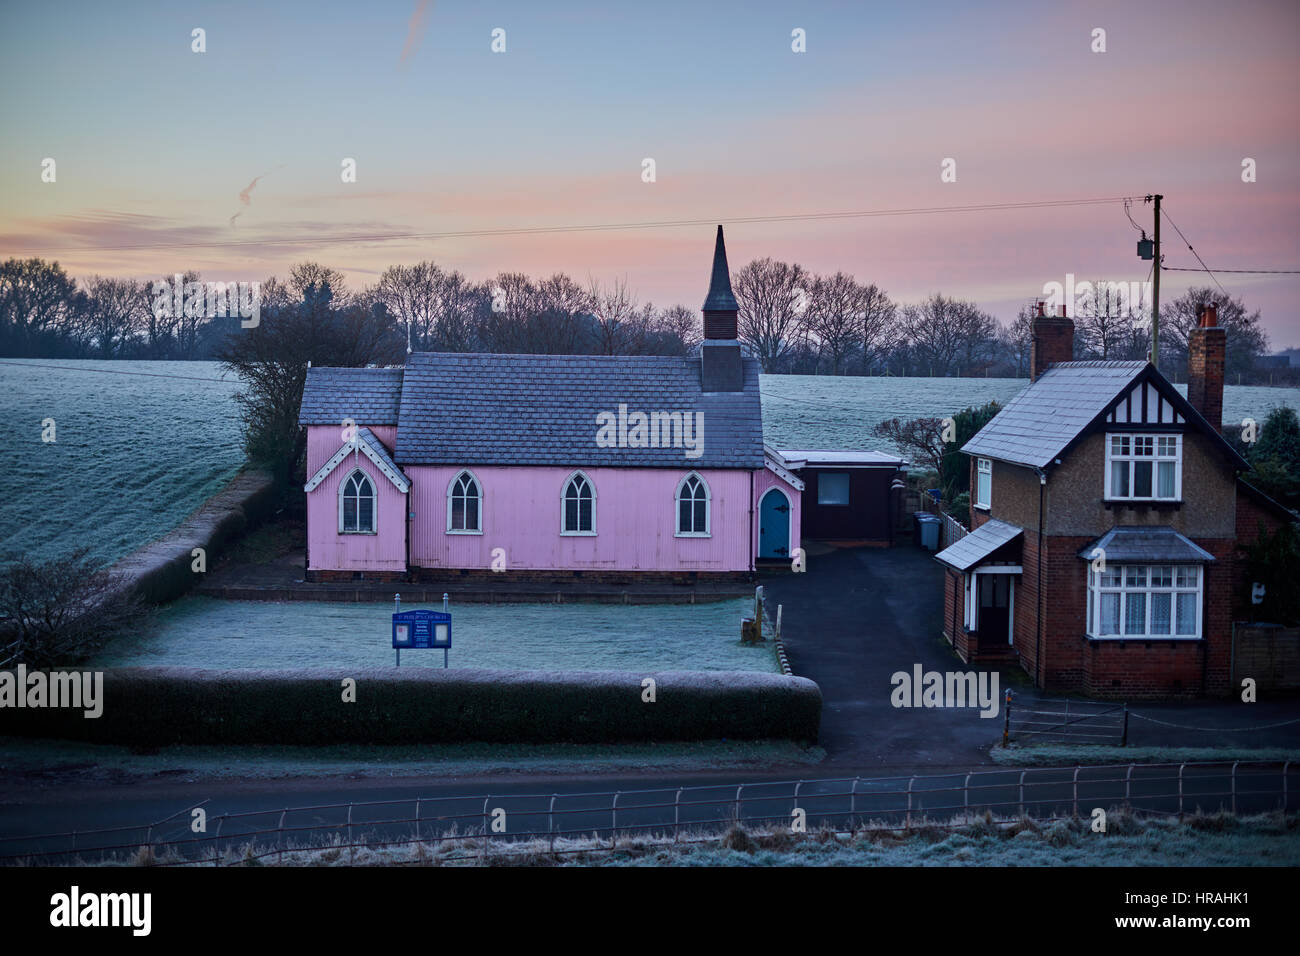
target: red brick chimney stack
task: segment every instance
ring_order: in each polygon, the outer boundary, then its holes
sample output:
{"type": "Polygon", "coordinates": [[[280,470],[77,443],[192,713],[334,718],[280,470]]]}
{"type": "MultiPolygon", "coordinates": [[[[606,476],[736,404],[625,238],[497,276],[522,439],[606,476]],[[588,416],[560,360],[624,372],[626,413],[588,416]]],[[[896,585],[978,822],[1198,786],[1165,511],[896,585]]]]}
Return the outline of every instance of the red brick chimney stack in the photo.
{"type": "Polygon", "coordinates": [[[1226,330],[1217,325],[1217,307],[1209,304],[1201,313],[1199,325],[1189,334],[1188,401],[1216,429],[1222,428],[1224,378],[1226,354],[1226,330]]]}
{"type": "Polygon", "coordinates": [[[1038,303],[1038,315],[1033,319],[1031,357],[1031,377],[1035,380],[1054,363],[1072,361],[1073,355],[1074,322],[1066,316],[1066,306],[1060,305],[1060,316],[1044,316],[1043,303],[1038,303]]]}

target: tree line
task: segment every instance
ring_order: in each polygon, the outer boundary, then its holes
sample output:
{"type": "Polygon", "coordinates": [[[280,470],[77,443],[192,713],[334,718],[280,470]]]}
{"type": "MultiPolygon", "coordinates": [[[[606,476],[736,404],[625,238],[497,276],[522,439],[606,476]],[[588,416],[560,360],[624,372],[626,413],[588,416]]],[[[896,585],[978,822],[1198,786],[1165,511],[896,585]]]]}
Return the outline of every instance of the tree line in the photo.
{"type": "MultiPolygon", "coordinates": [[[[308,286],[330,288],[330,308],[356,310],[377,337],[390,339],[399,362],[408,342],[413,350],[565,354],[691,354],[702,336],[700,311],[680,304],[664,308],[640,301],[625,280],[580,282],[561,272],[542,279],[507,271],[481,283],[427,261],[385,268],[375,284],[352,290],[337,270],[311,261],[294,266],[284,280],[273,276],[260,284],[263,316],[299,305],[308,286]]],[[[1029,302],[1005,325],[972,301],[936,293],[914,304],[897,302],[883,289],[842,272],[820,276],[799,265],[765,258],[748,263],[733,275],[741,339],[768,373],[851,375],[1026,377],[1029,373],[1035,306],[1029,302]]],[[[241,331],[239,317],[157,313],[152,281],[98,276],[74,279],[56,261],[11,259],[0,264],[0,356],[120,359],[216,359],[241,331]]],[[[1185,378],[1188,336],[1205,304],[1215,304],[1228,336],[1228,382],[1279,381],[1278,371],[1263,373],[1255,366],[1269,346],[1257,310],[1250,312],[1240,298],[1202,286],[1161,306],[1161,368],[1178,379],[1185,378]]],[[[1141,360],[1149,351],[1150,322],[1141,304],[1099,282],[1077,293],[1070,313],[1076,324],[1075,357],[1082,359],[1141,360]]],[[[1283,371],[1280,382],[1298,382],[1296,373],[1283,371]]],[[[200,274],[187,272],[184,282],[203,283],[200,274]]]]}

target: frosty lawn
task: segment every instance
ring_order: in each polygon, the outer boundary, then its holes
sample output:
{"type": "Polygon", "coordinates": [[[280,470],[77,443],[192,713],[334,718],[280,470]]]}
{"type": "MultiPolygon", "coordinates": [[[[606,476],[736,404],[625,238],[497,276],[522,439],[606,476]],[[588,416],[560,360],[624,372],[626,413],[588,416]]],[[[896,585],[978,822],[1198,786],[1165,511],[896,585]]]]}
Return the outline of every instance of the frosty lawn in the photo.
{"type": "MultiPolygon", "coordinates": [[[[453,606],[452,668],[567,670],[734,670],[780,672],[771,643],[744,647],[739,640],[741,617],[754,612],[750,598],[696,605],[509,604],[453,606]]],[[[247,602],[193,596],[162,609],[140,638],[124,640],[106,649],[93,663],[99,667],[164,665],[227,669],[327,666],[392,666],[391,604],[283,603],[247,602]]],[[[442,651],[410,649],[402,654],[402,667],[442,667],[442,651]]],[[[414,610],[417,605],[403,603],[402,610],[414,610]]]]}

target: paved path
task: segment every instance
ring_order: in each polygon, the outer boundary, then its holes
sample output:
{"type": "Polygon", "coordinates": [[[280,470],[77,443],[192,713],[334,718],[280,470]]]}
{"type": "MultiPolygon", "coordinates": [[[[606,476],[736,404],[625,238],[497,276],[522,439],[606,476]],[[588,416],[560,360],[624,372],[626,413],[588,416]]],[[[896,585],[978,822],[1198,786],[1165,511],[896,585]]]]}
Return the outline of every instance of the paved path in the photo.
{"type": "Polygon", "coordinates": [[[821,741],[831,766],[872,767],[976,764],[987,761],[987,750],[1001,735],[1001,719],[980,718],[976,709],[895,709],[891,704],[892,674],[922,665],[923,671],[986,670],[999,673],[999,689],[1007,686],[996,667],[966,667],[941,637],[942,603],[942,571],[930,553],[906,545],[891,549],[867,548],[839,550],[810,559],[807,573],[767,573],[762,576],[769,608],[783,604],[783,636],[794,673],[818,682],[825,700],[821,741]]]}

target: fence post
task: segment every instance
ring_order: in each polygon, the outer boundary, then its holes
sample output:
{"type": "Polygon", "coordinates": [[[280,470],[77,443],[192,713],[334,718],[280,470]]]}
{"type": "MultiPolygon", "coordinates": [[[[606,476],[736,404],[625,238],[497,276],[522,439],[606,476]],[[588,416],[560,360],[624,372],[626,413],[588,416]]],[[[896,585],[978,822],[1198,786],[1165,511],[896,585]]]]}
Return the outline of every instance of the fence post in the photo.
{"type": "Polygon", "coordinates": [[[1128,725],[1128,720],[1129,716],[1126,701],[1123,705],[1123,715],[1122,732],[1120,746],[1123,747],[1127,747],[1128,725]]]}
{"type": "Polygon", "coordinates": [[[418,797],[415,802],[415,841],[418,846],[420,840],[420,813],[421,801],[418,797]]]}
{"type": "Polygon", "coordinates": [[[611,820],[612,825],[611,846],[611,850],[616,847],[617,835],[618,831],[617,824],[617,801],[622,791],[614,793],[611,810],[612,815],[611,820]]]}
{"type": "Polygon", "coordinates": [[[349,861],[354,863],[355,850],[352,827],[353,804],[350,802],[348,807],[347,826],[347,832],[349,848],[349,861]]]}
{"type": "Polygon", "coordinates": [[[905,829],[910,831],[911,827],[911,822],[913,802],[912,794],[915,778],[914,774],[909,780],[909,784],[907,793],[908,801],[907,812],[905,824],[905,829]]]}
{"type": "Polygon", "coordinates": [[[743,784],[737,786],[736,795],[734,801],[733,815],[737,826],[741,826],[741,815],[740,810],[741,800],[741,796],[743,789],[743,784]]]}
{"type": "Polygon", "coordinates": [[[214,866],[219,866],[219,841],[221,828],[225,818],[224,814],[217,819],[217,828],[213,838],[214,844],[214,855],[213,862],[214,866]]]}
{"type": "Polygon", "coordinates": [[[860,778],[855,776],[851,792],[850,831],[856,831],[856,789],[860,778]]]}
{"type": "Polygon", "coordinates": [[[1078,778],[1080,767],[1076,766],[1074,770],[1073,779],[1073,817],[1077,819],[1079,815],[1078,802],[1078,778]]]}
{"type": "Polygon", "coordinates": [[[285,819],[289,808],[285,808],[282,812],[277,829],[277,863],[283,866],[283,831],[285,819]]]}
{"type": "Polygon", "coordinates": [[[550,851],[554,852],[555,845],[554,812],[554,806],[557,795],[553,793],[548,810],[548,821],[549,841],[550,851]]]}
{"type": "Polygon", "coordinates": [[[1018,789],[1019,816],[1023,817],[1025,815],[1024,804],[1024,780],[1026,771],[1022,770],[1019,780],[1018,789]]]}
{"type": "Polygon", "coordinates": [[[1289,808],[1288,783],[1289,766],[1291,761],[1287,760],[1284,764],[1282,775],[1282,792],[1284,801],[1283,810],[1284,814],[1289,808]]]}
{"type": "Polygon", "coordinates": [[[1012,692],[1008,689],[1005,694],[1004,711],[1004,728],[1002,745],[1004,749],[1008,746],[1009,738],[1009,724],[1011,712],[1012,700],[1012,692]]]}
{"type": "Polygon", "coordinates": [[[966,819],[969,820],[969,810],[970,806],[969,799],[969,786],[971,775],[968,771],[965,778],[963,787],[964,809],[966,819]]]}
{"type": "Polygon", "coordinates": [[[1181,763],[1179,768],[1178,781],[1178,817],[1180,824],[1183,820],[1184,812],[1184,773],[1185,763],[1181,763]]]}
{"type": "Polygon", "coordinates": [[[1237,792],[1237,770],[1238,762],[1234,760],[1231,773],[1231,812],[1235,815],[1237,811],[1237,802],[1236,798],[1237,792]]]}
{"type": "Polygon", "coordinates": [[[680,799],[683,789],[679,787],[676,793],[674,808],[674,843],[679,843],[680,821],[680,799]]]}
{"type": "Polygon", "coordinates": [[[1131,795],[1131,775],[1134,768],[1134,764],[1130,763],[1126,774],[1125,783],[1125,803],[1126,807],[1130,803],[1131,795]]]}

